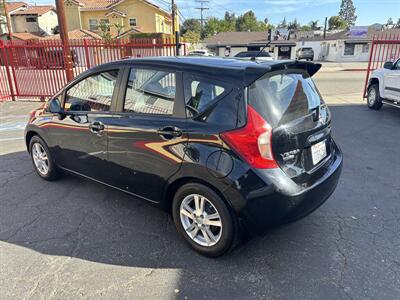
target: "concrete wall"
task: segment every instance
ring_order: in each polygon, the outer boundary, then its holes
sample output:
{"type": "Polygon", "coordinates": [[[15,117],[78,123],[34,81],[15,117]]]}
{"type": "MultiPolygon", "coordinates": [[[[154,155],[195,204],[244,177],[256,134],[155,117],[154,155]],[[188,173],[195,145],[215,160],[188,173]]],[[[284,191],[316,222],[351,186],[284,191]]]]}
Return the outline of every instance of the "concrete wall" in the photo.
{"type": "Polygon", "coordinates": [[[45,32],[47,35],[51,35],[53,34],[52,29],[58,25],[58,21],[56,12],[52,11],[49,11],[38,18],[38,25],[40,29],[41,32],[45,32]]]}
{"type": "Polygon", "coordinates": [[[49,11],[41,16],[33,15],[15,15],[11,16],[13,32],[20,33],[27,32],[34,33],[39,32],[44,33],[47,35],[52,35],[52,29],[58,25],[57,14],[53,11],[49,11]],[[27,22],[26,19],[31,17],[36,17],[38,21],[34,22],[27,22]]]}
{"type": "Polygon", "coordinates": [[[345,47],[345,43],[342,39],[338,41],[326,41],[322,43],[321,55],[325,56],[324,59],[325,61],[342,62],[367,62],[369,59],[369,52],[363,52],[363,44],[354,44],[354,55],[345,55],[344,53],[345,47]],[[328,50],[329,47],[329,52],[328,50]]]}
{"type": "Polygon", "coordinates": [[[64,7],[67,23],[67,30],[70,31],[82,28],[81,19],[79,10],[78,5],[70,1],[65,1],[65,9],[64,7]]]}
{"type": "Polygon", "coordinates": [[[296,44],[296,53],[297,49],[307,47],[312,48],[314,52],[314,60],[321,60],[321,41],[298,41],[296,44]]]}
{"type": "MultiPolygon", "coordinates": [[[[38,21],[36,22],[26,22],[26,18],[32,16],[22,15],[15,15],[11,17],[12,21],[12,26],[13,32],[17,33],[30,32],[39,32],[39,26],[38,21]]],[[[38,16],[34,16],[32,17],[36,17],[38,16]]]]}

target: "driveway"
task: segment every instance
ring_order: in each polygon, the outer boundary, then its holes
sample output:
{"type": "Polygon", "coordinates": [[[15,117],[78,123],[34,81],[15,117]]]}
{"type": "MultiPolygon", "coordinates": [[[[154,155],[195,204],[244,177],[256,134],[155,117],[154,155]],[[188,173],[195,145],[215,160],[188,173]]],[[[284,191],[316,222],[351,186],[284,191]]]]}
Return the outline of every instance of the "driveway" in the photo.
{"type": "Polygon", "coordinates": [[[337,142],[343,150],[345,159],[343,173],[336,193],[319,209],[302,221],[272,230],[264,236],[251,239],[228,255],[218,259],[207,259],[190,250],[178,235],[169,216],[147,203],[101,185],[71,176],[52,183],[43,181],[34,173],[29,157],[25,151],[19,124],[27,120],[25,114],[34,104],[0,104],[0,270],[0,299],[70,299],[79,298],[102,299],[331,299],[396,299],[400,294],[400,142],[400,110],[384,106],[381,111],[370,111],[365,104],[335,104],[331,106],[334,121],[333,130],[337,142]]]}

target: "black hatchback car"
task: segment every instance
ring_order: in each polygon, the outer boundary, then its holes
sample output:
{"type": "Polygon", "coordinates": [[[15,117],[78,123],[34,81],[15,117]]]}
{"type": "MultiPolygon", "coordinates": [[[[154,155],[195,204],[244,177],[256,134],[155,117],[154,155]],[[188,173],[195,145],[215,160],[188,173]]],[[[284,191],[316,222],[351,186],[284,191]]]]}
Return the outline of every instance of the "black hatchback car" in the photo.
{"type": "Polygon", "coordinates": [[[342,166],[342,154],[331,136],[331,114],[311,78],[322,65],[307,62],[289,61],[246,61],[233,59],[182,57],[157,58],[127,59],[98,66],[80,75],[57,94],[41,109],[33,113],[25,132],[27,147],[38,175],[47,180],[54,180],[64,171],[85,177],[155,203],[171,213],[178,230],[190,245],[200,253],[210,256],[222,255],[238,242],[241,230],[261,232],[272,226],[296,220],[309,214],[327,200],[337,186],[342,166]]]}

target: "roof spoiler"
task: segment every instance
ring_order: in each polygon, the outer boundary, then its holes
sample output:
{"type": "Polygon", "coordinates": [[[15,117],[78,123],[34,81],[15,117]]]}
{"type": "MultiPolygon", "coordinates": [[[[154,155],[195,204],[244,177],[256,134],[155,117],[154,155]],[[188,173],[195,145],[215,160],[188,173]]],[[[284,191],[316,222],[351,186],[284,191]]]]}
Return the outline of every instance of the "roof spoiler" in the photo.
{"type": "Polygon", "coordinates": [[[271,70],[276,70],[292,68],[296,68],[305,69],[311,77],[315,74],[321,69],[322,65],[323,64],[317,63],[313,63],[313,62],[294,60],[296,61],[287,61],[274,65],[271,66],[271,70]]]}

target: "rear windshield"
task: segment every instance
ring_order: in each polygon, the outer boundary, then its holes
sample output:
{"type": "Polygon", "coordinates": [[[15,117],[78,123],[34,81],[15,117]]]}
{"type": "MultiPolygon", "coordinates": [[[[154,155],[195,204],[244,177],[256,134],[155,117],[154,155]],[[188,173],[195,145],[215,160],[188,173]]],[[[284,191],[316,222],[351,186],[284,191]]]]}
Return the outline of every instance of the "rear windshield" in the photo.
{"type": "MultiPolygon", "coordinates": [[[[254,57],[260,52],[258,51],[253,51],[249,52],[241,52],[234,56],[237,57],[254,57]]],[[[271,55],[267,52],[262,52],[257,56],[260,57],[271,57],[271,55]]]]}
{"type": "Polygon", "coordinates": [[[302,48],[303,51],[311,51],[313,49],[311,48],[302,48]]]}
{"type": "Polygon", "coordinates": [[[264,118],[264,119],[274,127],[279,125],[284,124],[309,114],[312,110],[321,105],[323,101],[321,96],[313,81],[307,72],[299,69],[289,69],[268,73],[253,83],[249,88],[249,104],[257,110],[264,118]]]}

